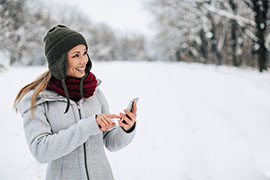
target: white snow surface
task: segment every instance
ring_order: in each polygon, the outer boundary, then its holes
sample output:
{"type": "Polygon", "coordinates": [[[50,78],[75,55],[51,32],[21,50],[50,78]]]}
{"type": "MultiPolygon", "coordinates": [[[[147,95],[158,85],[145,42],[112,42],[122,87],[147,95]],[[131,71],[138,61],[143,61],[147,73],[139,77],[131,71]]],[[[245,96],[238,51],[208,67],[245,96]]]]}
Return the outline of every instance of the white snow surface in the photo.
{"type": "MultiPolygon", "coordinates": [[[[261,73],[251,69],[241,69],[223,66],[205,65],[190,63],[140,62],[117,62],[94,62],[92,71],[102,82],[101,87],[111,107],[111,113],[121,113],[133,97],[139,97],[138,107],[137,130],[134,140],[128,147],[117,152],[106,151],[114,172],[115,180],[146,180],[150,179],[163,180],[270,180],[270,72],[261,73]]],[[[1,90],[0,99],[1,124],[0,129],[0,180],[41,180],[45,178],[46,164],[40,164],[32,156],[25,142],[21,116],[15,113],[12,107],[13,101],[20,88],[30,82],[47,69],[47,67],[9,67],[8,70],[0,73],[1,90]]]]}

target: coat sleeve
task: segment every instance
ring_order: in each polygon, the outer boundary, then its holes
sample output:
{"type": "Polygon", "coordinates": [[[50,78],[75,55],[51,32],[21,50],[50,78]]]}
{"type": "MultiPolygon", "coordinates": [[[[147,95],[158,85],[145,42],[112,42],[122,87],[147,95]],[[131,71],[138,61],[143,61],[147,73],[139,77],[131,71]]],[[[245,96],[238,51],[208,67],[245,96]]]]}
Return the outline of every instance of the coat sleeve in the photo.
{"type": "Polygon", "coordinates": [[[40,104],[35,106],[34,111],[34,117],[31,116],[30,110],[26,110],[25,112],[21,112],[24,122],[23,124],[26,140],[31,152],[36,159],[41,163],[47,163],[54,160],[59,158],[68,154],[81,145],[88,139],[90,135],[101,133],[100,129],[99,129],[94,116],[89,117],[81,120],[77,123],[64,130],[59,131],[56,135],[52,133],[50,124],[46,117],[45,110],[45,104],[40,104]]]}
{"type": "MultiPolygon", "coordinates": [[[[127,133],[121,126],[117,126],[108,131],[103,132],[103,141],[106,148],[110,151],[116,151],[121,149],[125,147],[129,144],[130,144],[132,140],[134,137],[136,130],[136,128],[134,128],[132,132],[127,133]]],[[[102,106],[102,113],[109,114],[110,114],[109,106],[105,97],[101,90],[98,87],[98,92],[100,101],[102,106]]]]}

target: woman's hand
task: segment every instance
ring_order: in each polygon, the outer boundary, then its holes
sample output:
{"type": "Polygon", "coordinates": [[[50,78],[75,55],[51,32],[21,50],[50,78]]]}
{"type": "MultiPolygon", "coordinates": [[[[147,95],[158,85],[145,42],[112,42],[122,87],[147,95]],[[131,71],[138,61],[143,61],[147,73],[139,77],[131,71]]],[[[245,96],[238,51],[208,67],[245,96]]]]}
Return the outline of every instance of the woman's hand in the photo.
{"type": "Polygon", "coordinates": [[[112,121],[109,119],[116,118],[120,119],[121,117],[121,116],[113,114],[101,114],[97,116],[96,119],[97,123],[99,126],[101,131],[106,131],[110,129],[112,129],[110,128],[116,125],[113,121],[112,121]]]}
{"type": "Polygon", "coordinates": [[[127,131],[131,129],[135,123],[136,122],[137,112],[137,107],[135,102],[133,102],[133,112],[128,111],[130,110],[125,109],[124,112],[131,118],[129,119],[125,114],[121,113],[120,112],[120,117],[126,121],[125,123],[120,120],[118,120],[120,126],[121,126],[127,131]]]}

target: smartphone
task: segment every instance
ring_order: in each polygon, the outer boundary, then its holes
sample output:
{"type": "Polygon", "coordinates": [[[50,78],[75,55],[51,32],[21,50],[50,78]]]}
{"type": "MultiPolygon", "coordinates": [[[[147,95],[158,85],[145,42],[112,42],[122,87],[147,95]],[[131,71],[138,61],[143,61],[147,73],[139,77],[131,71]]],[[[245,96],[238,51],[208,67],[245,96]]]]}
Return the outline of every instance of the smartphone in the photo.
{"type": "MultiPolygon", "coordinates": [[[[137,105],[137,103],[139,99],[138,96],[137,98],[133,98],[129,103],[127,109],[131,112],[133,112],[133,105],[132,105],[134,101],[137,105]]],[[[125,123],[127,122],[123,119],[120,120],[125,123]]],[[[129,119],[131,119],[126,113],[125,114],[129,119]]]]}

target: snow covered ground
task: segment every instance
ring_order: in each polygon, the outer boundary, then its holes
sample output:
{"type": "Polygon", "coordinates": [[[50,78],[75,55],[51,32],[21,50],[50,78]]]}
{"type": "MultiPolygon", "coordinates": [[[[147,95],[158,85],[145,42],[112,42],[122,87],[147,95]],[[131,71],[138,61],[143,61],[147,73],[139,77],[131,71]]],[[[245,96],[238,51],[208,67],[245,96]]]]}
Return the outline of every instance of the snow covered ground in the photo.
{"type": "MultiPolygon", "coordinates": [[[[208,65],[179,63],[147,62],[115,62],[94,62],[93,71],[102,81],[101,87],[111,107],[111,113],[118,113],[126,107],[130,99],[139,96],[137,133],[133,142],[127,148],[114,153],[106,152],[111,162],[116,180],[146,180],[150,179],[163,180],[270,180],[270,72],[261,74],[254,70],[229,67],[219,67],[208,65]]],[[[37,163],[28,150],[24,137],[21,117],[13,111],[12,104],[16,94],[21,87],[34,79],[48,68],[45,67],[13,67],[0,73],[1,90],[0,97],[0,112],[1,116],[0,135],[0,180],[7,180],[23,179],[28,180],[39,180],[44,179],[46,165],[37,163]]]]}

